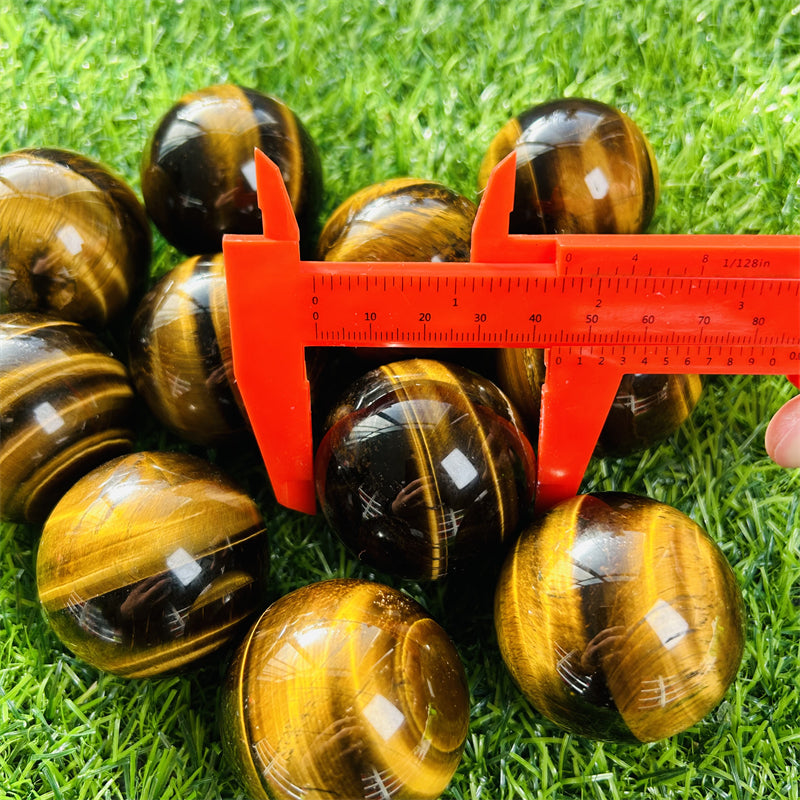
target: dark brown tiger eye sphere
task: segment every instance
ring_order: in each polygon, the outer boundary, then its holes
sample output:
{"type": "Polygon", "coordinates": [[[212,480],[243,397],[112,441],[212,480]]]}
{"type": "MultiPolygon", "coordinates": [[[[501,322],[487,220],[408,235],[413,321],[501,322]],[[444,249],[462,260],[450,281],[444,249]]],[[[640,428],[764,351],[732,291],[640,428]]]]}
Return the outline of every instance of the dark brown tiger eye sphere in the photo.
{"type": "MultiPolygon", "coordinates": [[[[703,383],[699,375],[630,374],[623,376],[600,435],[596,450],[596,455],[621,457],[656,445],[674,433],[690,416],[701,396],[703,383]]],[[[529,348],[509,348],[498,351],[497,381],[502,390],[510,397],[529,430],[538,430],[542,386],[546,377],[543,351],[529,348]]]]}
{"type": "Polygon", "coordinates": [[[703,383],[701,376],[693,374],[669,375],[629,374],[623,377],[600,436],[597,453],[602,456],[622,456],[651,447],[673,434],[690,416],[701,396],[703,383]]]}
{"type": "Polygon", "coordinates": [[[469,261],[471,232],[476,210],[474,203],[440,183],[412,178],[396,178],[361,189],[341,204],[328,220],[320,236],[317,251],[318,259],[332,261],[406,261],[415,262],[438,261],[469,261]]]}
{"type": "Polygon", "coordinates": [[[19,312],[0,315],[0,505],[3,520],[37,523],[44,521],[59,498],[76,480],[102,463],[131,450],[133,438],[134,394],[125,366],[109,354],[96,337],[77,323],[59,320],[33,312],[19,312]]]}
{"type": "Polygon", "coordinates": [[[184,95],[160,120],[144,151],[141,169],[142,189],[148,214],[164,237],[179,250],[188,255],[221,252],[224,233],[256,234],[262,232],[262,218],[257,202],[254,149],[261,149],[280,169],[300,228],[301,244],[310,247],[309,240],[316,236],[318,216],[322,199],[322,169],[316,146],[296,114],[279,100],[254,90],[233,85],[217,85],[184,95]]]}
{"type": "Polygon", "coordinates": [[[57,149],[31,149],[17,151],[0,157],[0,311],[42,311],[95,328],[106,326],[128,305],[130,299],[145,285],[151,257],[151,230],[141,203],[127,185],[103,166],[79,154],[57,149]]]}
{"type": "Polygon", "coordinates": [[[651,146],[639,128],[621,111],[597,101],[573,98],[555,100],[529,109],[505,124],[492,140],[481,164],[478,181],[480,192],[484,189],[493,168],[512,151],[517,154],[515,202],[510,218],[510,232],[522,234],[579,233],[636,233],[645,230],[652,217],[659,194],[658,168],[651,146]]]}
{"type": "Polygon", "coordinates": [[[233,373],[228,306],[223,256],[219,254],[211,256],[198,256],[188,259],[163,276],[141,301],[132,320],[129,343],[131,377],[138,393],[163,425],[190,442],[206,446],[223,444],[241,440],[248,427],[233,373]]]}
{"type": "Polygon", "coordinates": [[[222,744],[250,797],[284,800],[310,796],[342,800],[392,797],[419,800],[439,798],[458,766],[469,725],[469,699],[465,673],[455,648],[441,627],[415,602],[401,592],[371,581],[335,580],[304,586],[270,605],[245,638],[229,670],[221,701],[222,744]]]}
{"type": "Polygon", "coordinates": [[[263,520],[254,502],[209,463],[185,454],[144,452],[113,459],[82,478],[62,497],[45,524],[37,558],[37,585],[42,608],[55,634],[78,657],[101,670],[128,677],[147,677],[177,670],[218,649],[234,636],[263,602],[268,563],[267,544],[263,520]]]}
{"type": "Polygon", "coordinates": [[[495,623],[502,657],[523,693],[540,713],[572,732],[597,739],[640,742],[655,741],[681,732],[699,721],[720,702],[737,673],[744,647],[743,604],[734,573],[717,545],[697,524],[676,509],[650,499],[624,494],[583,495],[561,503],[522,532],[506,561],[495,593],[495,623]]]}
{"type": "Polygon", "coordinates": [[[495,384],[465,369],[422,358],[396,362],[369,372],[354,384],[329,417],[329,428],[316,452],[315,469],[318,496],[326,518],[342,540],[359,559],[386,572],[406,577],[430,579],[491,562],[515,533],[533,497],[536,460],[514,410],[495,384]]]}

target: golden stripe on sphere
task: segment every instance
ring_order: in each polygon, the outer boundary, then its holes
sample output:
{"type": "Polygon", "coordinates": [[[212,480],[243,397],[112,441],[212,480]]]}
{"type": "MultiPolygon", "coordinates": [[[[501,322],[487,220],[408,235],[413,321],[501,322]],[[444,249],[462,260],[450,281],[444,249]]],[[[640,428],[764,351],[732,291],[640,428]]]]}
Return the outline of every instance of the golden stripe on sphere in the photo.
{"type": "MultiPolygon", "coordinates": [[[[498,537],[501,541],[505,539],[511,528],[516,524],[517,518],[516,514],[512,514],[512,521],[507,518],[509,510],[506,500],[501,490],[501,482],[499,477],[495,455],[491,450],[488,433],[481,417],[477,414],[475,405],[462,387],[458,377],[447,369],[443,367],[443,379],[453,387],[458,389],[458,395],[463,404],[463,408],[470,421],[470,427],[475,433],[482,455],[483,466],[488,472],[490,477],[485,483],[486,488],[494,494],[494,505],[498,514],[498,537]]],[[[515,497],[512,502],[517,502],[515,497]]],[[[454,441],[454,447],[458,446],[454,441]]]]}
{"type": "Polygon", "coordinates": [[[251,692],[246,680],[246,673],[252,661],[251,654],[254,638],[264,614],[254,623],[237,648],[229,665],[222,688],[221,699],[219,705],[222,746],[230,763],[238,774],[240,780],[255,800],[268,800],[250,746],[254,739],[249,723],[256,718],[262,699],[259,695],[259,702],[252,702],[256,695],[251,692]]]}
{"type": "Polygon", "coordinates": [[[246,409],[234,374],[231,335],[231,330],[223,254],[215,254],[211,259],[209,267],[212,275],[217,279],[213,281],[210,299],[210,304],[213,328],[216,336],[218,349],[229,387],[236,405],[243,419],[247,419],[246,409]]]}
{"type": "Polygon", "coordinates": [[[65,625],[60,624],[60,618],[69,618],[74,612],[74,608],[68,608],[63,611],[49,612],[51,624],[61,640],[74,651],[80,650],[82,659],[104,670],[128,678],[149,678],[180,670],[220,648],[248,615],[244,614],[231,618],[227,624],[203,630],[190,637],[183,637],[137,649],[126,647],[119,641],[83,638],[70,638],[65,625]]]}
{"type": "Polygon", "coordinates": [[[232,360],[230,349],[230,334],[222,255],[199,256],[185,260],[161,278],[142,300],[133,319],[130,334],[130,362],[132,379],[137,390],[160,422],[187,440],[204,445],[225,443],[246,428],[241,399],[233,387],[232,360]]]}
{"type": "MultiPolygon", "coordinates": [[[[202,344],[196,334],[196,316],[207,312],[199,307],[191,294],[170,290],[173,285],[182,286],[195,273],[200,257],[195,257],[176,267],[163,284],[159,284],[140,307],[138,314],[144,315],[142,323],[146,329],[141,335],[147,339],[136,348],[142,352],[137,358],[134,374],[136,389],[145,396],[153,395],[155,404],[154,409],[168,426],[180,430],[190,430],[196,426],[203,431],[209,421],[201,416],[207,405],[207,377],[203,372],[202,344]],[[137,359],[144,358],[141,365],[137,359]]],[[[140,319],[134,322],[135,329],[140,319]]]]}
{"type": "MultiPolygon", "coordinates": [[[[442,448],[439,439],[443,432],[439,426],[435,432],[431,431],[429,423],[419,417],[415,403],[420,397],[415,393],[409,394],[402,375],[398,376],[392,368],[382,367],[381,371],[402,402],[401,410],[405,421],[404,429],[408,438],[420,479],[427,519],[426,531],[429,537],[431,573],[430,577],[434,579],[446,573],[448,566],[448,548],[442,534],[445,529],[441,519],[441,491],[438,485],[436,464],[438,459],[432,448],[437,452],[442,448]]],[[[443,369],[431,362],[415,362],[422,380],[437,380],[436,375],[443,369]]]]}
{"type": "Polygon", "coordinates": [[[541,400],[541,388],[544,381],[544,351],[530,348],[501,348],[497,354],[498,385],[508,395],[521,417],[530,438],[535,438],[532,434],[536,433],[538,429],[541,400]]]}
{"type": "MultiPolygon", "coordinates": [[[[38,491],[46,494],[55,489],[62,476],[79,478],[94,465],[100,463],[96,458],[102,452],[117,455],[132,449],[133,431],[127,427],[119,427],[118,414],[127,410],[133,398],[130,388],[123,385],[116,390],[112,387],[104,393],[106,405],[102,410],[95,396],[89,406],[97,428],[97,421],[106,420],[107,424],[92,434],[81,422],[86,418],[86,403],[79,401],[71,408],[48,409],[48,421],[58,428],[52,432],[43,427],[38,421],[16,431],[12,435],[4,434],[4,442],[0,452],[0,471],[4,484],[13,488],[6,499],[10,502],[13,497],[21,499],[27,498],[26,505],[33,506],[38,491]]],[[[70,487],[68,483],[62,487],[64,492],[70,487]]]]}
{"type": "Polygon", "coordinates": [[[55,608],[64,605],[71,591],[86,599],[101,595],[164,569],[163,551],[147,546],[157,519],[160,539],[201,558],[258,536],[263,531],[263,520],[250,498],[227,486],[215,484],[203,473],[193,475],[184,467],[180,458],[175,461],[175,480],[170,480],[161,465],[168,468],[172,462],[169,454],[161,454],[151,463],[149,454],[136,454],[132,457],[118,459],[82,479],[62,499],[53,511],[44,528],[43,538],[68,539],[72,553],[68,566],[50,560],[58,550],[47,551],[37,569],[48,578],[40,588],[40,598],[46,606],[55,608]]]}
{"type": "MultiPolygon", "coordinates": [[[[250,102],[239,87],[232,85],[223,85],[186,97],[186,104],[193,103],[193,116],[202,125],[203,137],[197,140],[202,144],[202,150],[209,164],[213,164],[216,192],[223,197],[230,193],[240,191],[241,165],[252,162],[254,151],[260,142],[250,102]]],[[[217,226],[221,230],[232,230],[232,220],[238,212],[233,208],[226,210],[227,206],[219,203],[212,213],[218,220],[217,226]]]]}
{"type": "Polygon", "coordinates": [[[9,401],[1,406],[6,422],[3,435],[4,441],[0,453],[0,463],[4,472],[14,463],[21,465],[27,461],[30,465],[39,463],[45,457],[52,458],[55,454],[52,446],[48,446],[47,442],[63,442],[81,438],[86,430],[96,427],[98,420],[108,416],[109,422],[128,409],[133,399],[133,389],[121,375],[116,381],[104,371],[104,359],[89,356],[79,361],[99,367],[93,376],[88,369],[77,378],[59,371],[53,376],[34,381],[30,393],[24,391],[24,386],[16,387],[5,396],[9,401]],[[70,381],[72,385],[67,393],[59,393],[58,381],[70,381]]]}
{"type": "Polygon", "coordinates": [[[281,128],[285,130],[284,145],[280,152],[288,163],[283,175],[286,182],[286,188],[293,208],[297,213],[302,199],[303,180],[305,168],[301,143],[302,137],[296,116],[288,107],[281,103],[275,102],[276,110],[281,120],[281,128]]]}
{"type": "Polygon", "coordinates": [[[102,387],[105,379],[112,383],[120,384],[127,383],[127,372],[123,364],[115,359],[102,353],[73,351],[52,351],[43,358],[32,360],[0,375],[0,390],[2,394],[2,405],[6,410],[23,401],[27,407],[35,407],[36,395],[49,396],[55,389],[63,397],[72,399],[78,393],[63,385],[65,380],[69,380],[69,387],[76,381],[78,385],[91,386],[95,384],[102,387]]]}
{"type": "Polygon", "coordinates": [[[620,113],[621,118],[626,129],[626,137],[630,144],[630,150],[632,161],[636,166],[635,173],[638,177],[638,190],[644,199],[643,206],[643,226],[647,225],[660,198],[660,177],[656,157],[649,140],[632,120],[627,115],[620,113]]]}
{"type": "MultiPolygon", "coordinates": [[[[133,447],[133,431],[128,428],[108,428],[93,435],[85,437],[67,447],[30,474],[18,484],[17,497],[24,498],[24,516],[28,519],[35,519],[39,516],[37,509],[47,506],[51,507],[55,499],[59,498],[74,482],[92,468],[131,451],[133,447]]],[[[4,470],[0,470],[5,475],[4,470]]]]}
{"type": "MultiPolygon", "coordinates": [[[[620,233],[630,233],[629,220],[630,212],[627,208],[628,199],[632,192],[635,200],[636,186],[630,186],[629,170],[624,168],[631,162],[624,154],[629,147],[625,137],[626,131],[614,116],[597,121],[590,135],[581,143],[571,147],[568,151],[572,157],[571,169],[561,175],[561,185],[569,199],[565,200],[560,232],[569,233],[615,232],[620,233]],[[623,169],[618,168],[621,160],[623,169]]],[[[565,151],[559,150],[563,157],[567,157],[565,151]]]]}
{"type": "Polygon", "coordinates": [[[331,261],[468,261],[472,225],[476,211],[475,204],[440,183],[412,178],[397,178],[362,188],[338,206],[329,219],[320,235],[317,251],[318,258],[331,261]]]}
{"type": "Polygon", "coordinates": [[[504,566],[495,596],[495,619],[501,653],[514,679],[538,710],[552,719],[561,719],[570,707],[572,697],[582,690],[584,682],[580,664],[588,643],[580,595],[575,583],[582,578],[573,574],[571,561],[563,556],[573,550],[581,512],[581,500],[577,499],[557,507],[543,520],[522,533],[504,566]]]}
{"type": "Polygon", "coordinates": [[[513,118],[504,124],[491,141],[480,166],[478,177],[478,188],[482,192],[488,182],[490,173],[499,162],[514,150],[522,131],[518,118],[513,118]]]}

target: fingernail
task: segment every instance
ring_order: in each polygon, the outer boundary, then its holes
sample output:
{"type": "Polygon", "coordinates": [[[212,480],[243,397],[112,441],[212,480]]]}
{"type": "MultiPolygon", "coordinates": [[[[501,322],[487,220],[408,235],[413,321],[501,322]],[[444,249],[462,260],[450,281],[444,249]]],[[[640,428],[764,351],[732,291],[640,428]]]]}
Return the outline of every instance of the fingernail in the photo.
{"type": "Polygon", "coordinates": [[[782,467],[793,468],[800,467],[800,434],[796,431],[787,431],[776,443],[774,449],[773,460],[782,467]]]}
{"type": "Polygon", "coordinates": [[[780,466],[790,468],[800,467],[800,395],[779,410],[768,426],[765,437],[765,446],[770,457],[780,466]]]}

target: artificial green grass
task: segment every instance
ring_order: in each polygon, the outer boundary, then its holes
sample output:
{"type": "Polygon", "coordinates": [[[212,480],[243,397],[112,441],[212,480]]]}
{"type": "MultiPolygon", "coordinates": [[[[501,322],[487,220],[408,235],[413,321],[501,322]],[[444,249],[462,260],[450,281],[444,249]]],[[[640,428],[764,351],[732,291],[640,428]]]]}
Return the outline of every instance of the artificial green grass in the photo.
{"type": "MultiPolygon", "coordinates": [[[[592,97],[625,109],[649,136],[661,167],[662,193],[651,232],[800,233],[800,7],[791,2],[733,3],[728,0],[603,0],[548,2],[311,0],[297,3],[183,2],[85,0],[81,2],[0,2],[0,152],[41,145],[71,148],[103,162],[139,189],[138,162],[147,138],[161,114],[184,92],[227,80],[280,96],[299,114],[320,148],[326,183],[325,214],[354,191],[378,180],[408,174],[439,180],[473,198],[480,159],[493,134],[508,117],[535,103],[561,95],[592,97]]],[[[749,634],[740,675],[720,706],[690,730],[663,742],[637,747],[603,744],[564,734],[533,711],[512,684],[496,650],[488,602],[492,587],[469,597],[453,582],[432,587],[395,581],[423,603],[454,637],[469,675],[473,715],[462,764],[445,796],[452,798],[797,798],[800,779],[800,475],[769,463],[763,448],[764,428],[771,414],[793,391],[779,378],[712,378],[692,419],[665,444],[642,455],[592,463],[583,488],[637,491],[676,506],[705,527],[726,553],[743,588],[749,634]]],[[[4,523],[0,535],[0,798],[169,798],[218,800],[244,796],[221,755],[215,708],[226,653],[183,675],[131,682],[100,673],[71,656],[49,632],[37,605],[33,568],[38,529],[4,523]]],[[[341,575],[372,576],[344,553],[321,521],[276,507],[257,456],[210,453],[256,497],[268,519],[272,548],[272,597],[314,580],[341,575]]],[[[161,274],[181,258],[157,236],[152,274],[161,274]]],[[[143,426],[142,445],[172,448],[185,446],[149,423],[143,426]]]]}

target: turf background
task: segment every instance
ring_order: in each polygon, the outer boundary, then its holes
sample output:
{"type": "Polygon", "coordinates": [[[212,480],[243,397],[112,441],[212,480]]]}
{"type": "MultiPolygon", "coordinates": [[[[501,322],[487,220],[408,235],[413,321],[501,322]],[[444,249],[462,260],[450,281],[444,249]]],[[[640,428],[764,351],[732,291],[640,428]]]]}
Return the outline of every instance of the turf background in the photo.
{"type": "MultiPolygon", "coordinates": [[[[616,105],[631,115],[652,141],[661,169],[662,197],[651,232],[800,233],[800,8],[794,1],[734,2],[727,0],[601,0],[550,2],[339,0],[275,3],[217,2],[0,0],[0,153],[26,146],[64,146],[102,161],[139,189],[139,156],[157,120],[183,92],[229,80],[282,97],[298,114],[320,147],[326,183],[325,215],[352,192],[374,181],[405,174],[437,179],[473,198],[479,161],[494,132],[515,112],[556,96],[585,96],[616,105]]],[[[762,448],[769,415],[794,392],[783,379],[712,378],[692,420],[666,444],[641,456],[593,463],[584,488],[642,492],[678,507],[706,528],[728,556],[744,590],[749,637],[740,675],[720,706],[692,730],[642,748],[602,744],[563,734],[533,711],[515,689],[498,657],[486,604],[464,602],[454,587],[402,584],[449,629],[466,663],[472,696],[472,721],[463,762],[445,796],[452,798],[797,798],[800,784],[800,474],[773,467],[762,448]]],[[[130,682],[99,673],[66,653],[41,619],[32,575],[38,529],[4,523],[0,533],[0,798],[169,798],[218,800],[243,796],[221,755],[215,708],[223,657],[178,677],[130,682]]],[[[246,454],[223,465],[260,501],[272,533],[272,596],[313,580],[340,575],[370,575],[344,555],[321,521],[276,508],[257,458],[246,454]]],[[[143,415],[141,446],[182,449],[143,415]]],[[[177,264],[181,257],[157,237],[153,276],[177,264]]]]}

